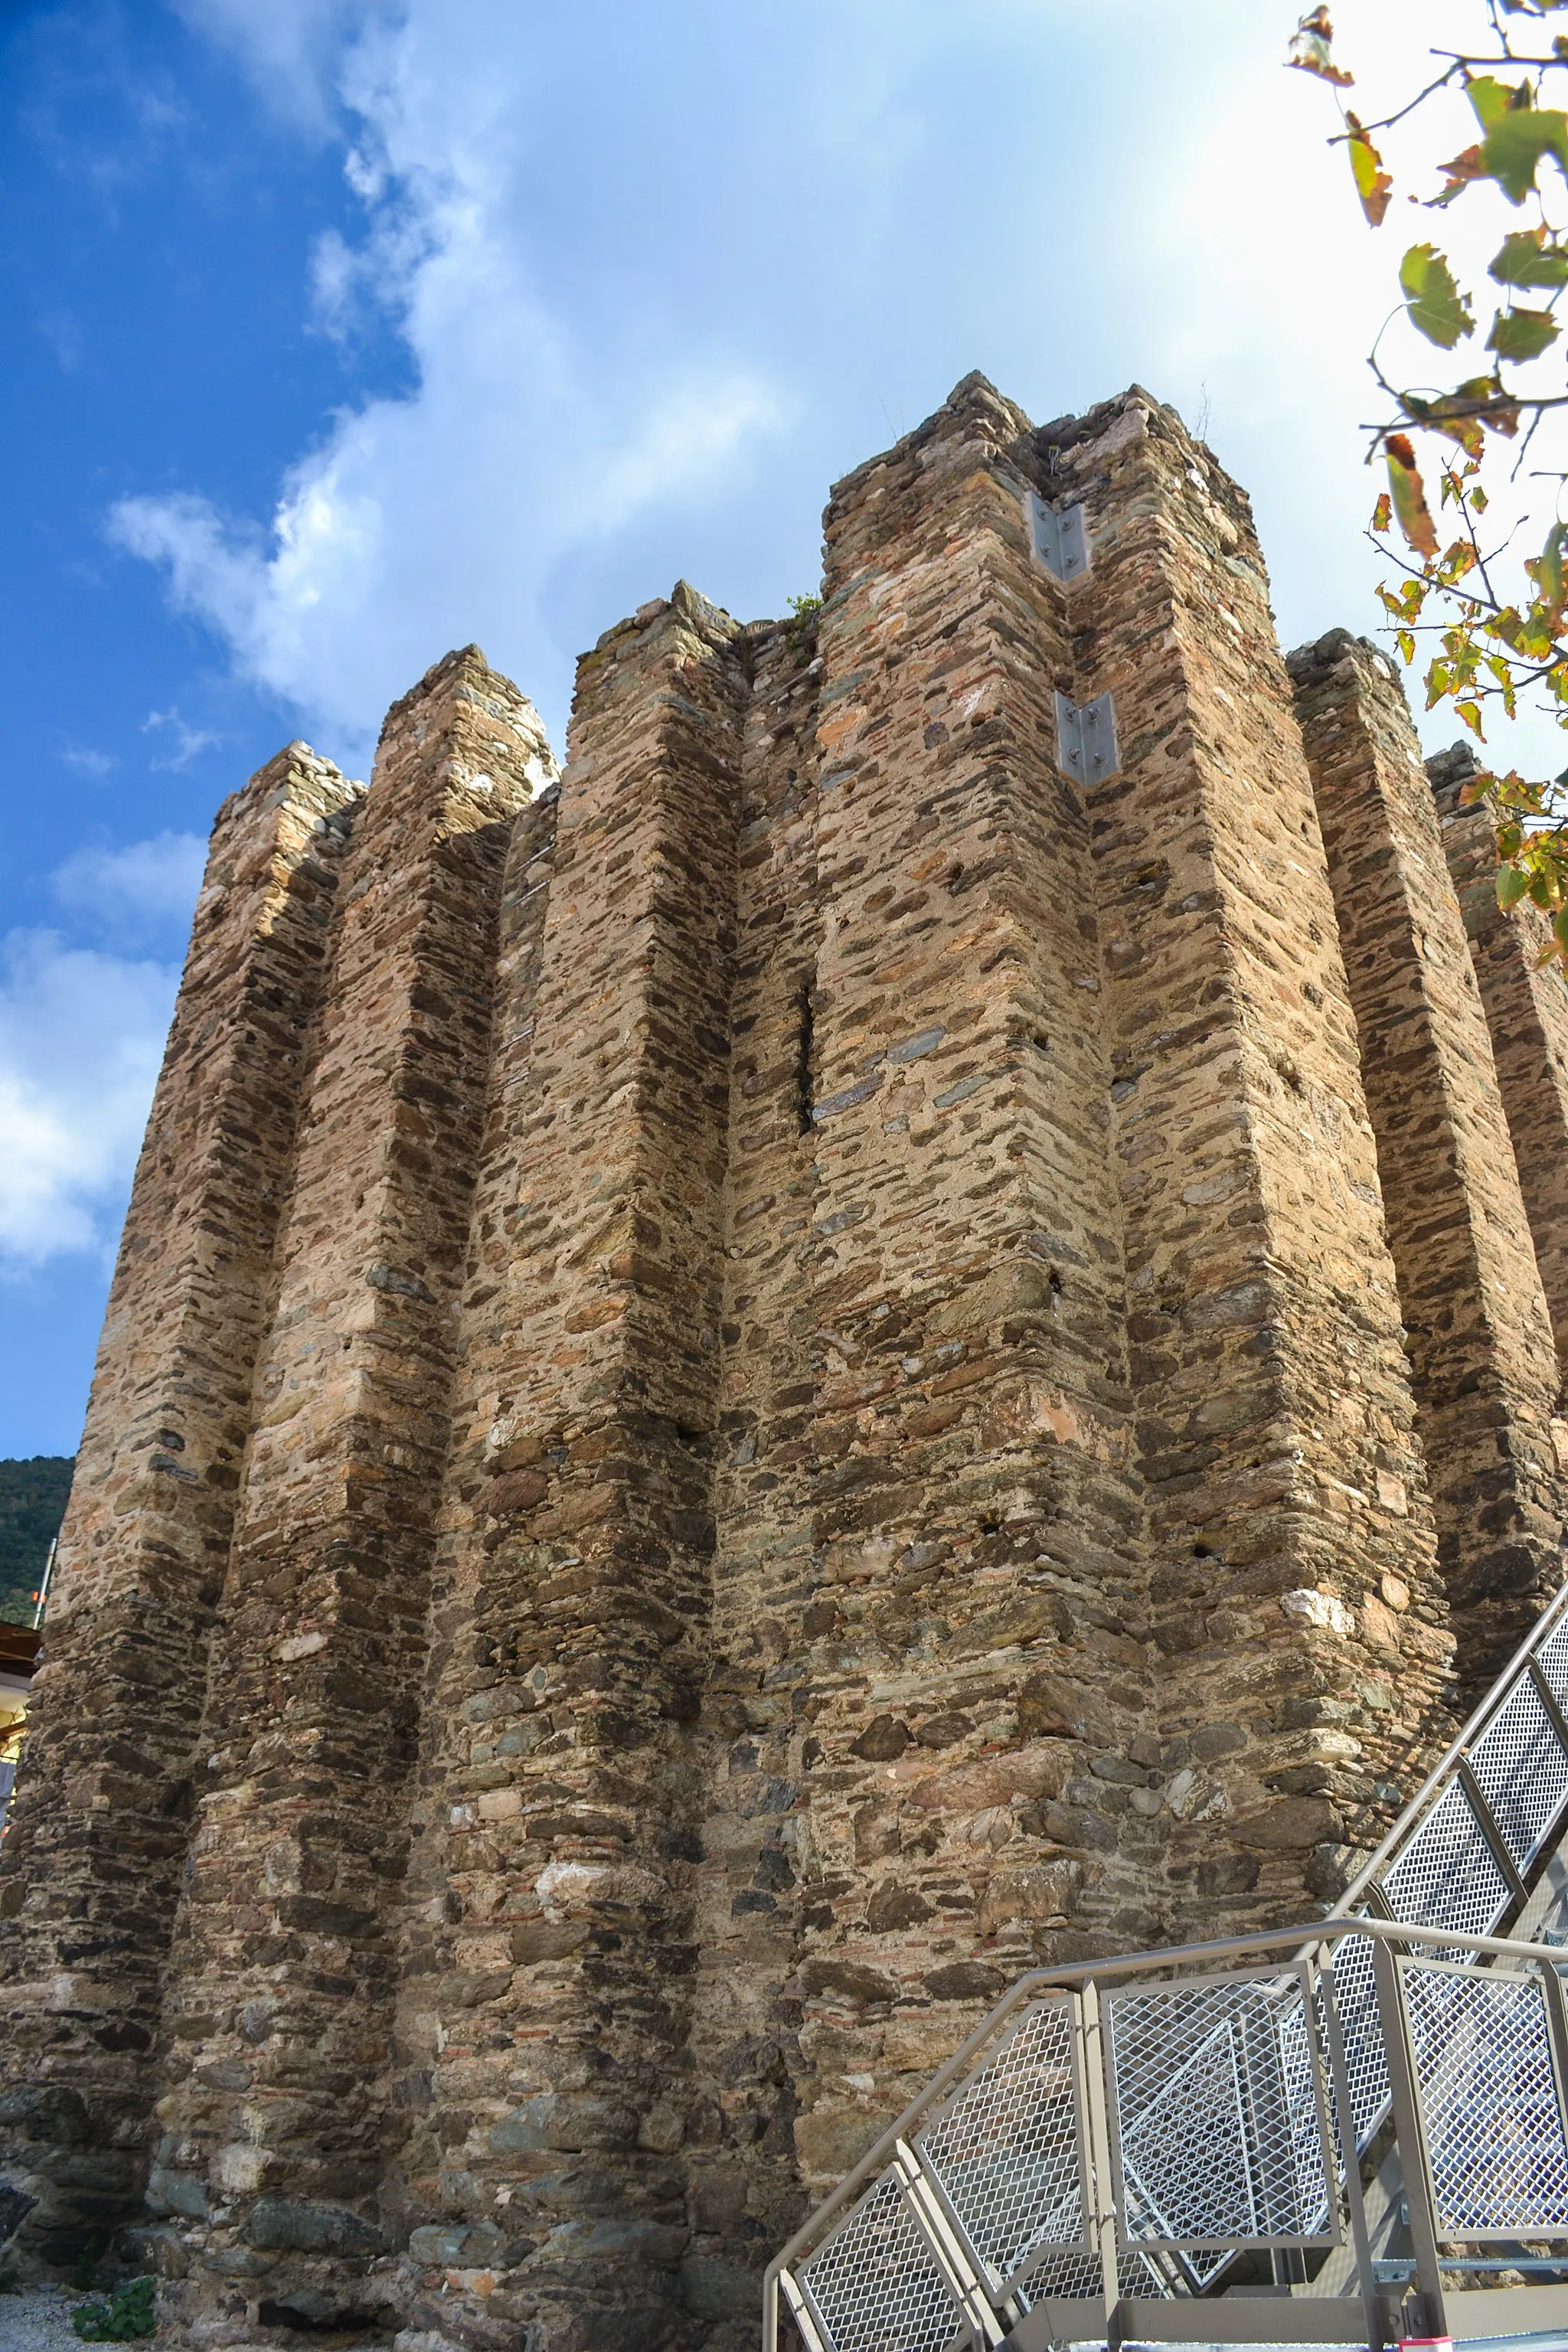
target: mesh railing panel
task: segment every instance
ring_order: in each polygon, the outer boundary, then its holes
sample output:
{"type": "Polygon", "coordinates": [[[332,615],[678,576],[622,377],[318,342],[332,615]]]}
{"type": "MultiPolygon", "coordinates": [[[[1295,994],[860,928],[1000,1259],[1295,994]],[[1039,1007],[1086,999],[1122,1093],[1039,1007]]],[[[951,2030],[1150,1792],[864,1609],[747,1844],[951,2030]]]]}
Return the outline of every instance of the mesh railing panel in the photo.
{"type": "MultiPolygon", "coordinates": [[[[1101,1994],[1120,2184],[1120,2293],[1172,2294],[1213,2282],[1247,2242],[1321,2242],[1340,2232],[1342,2165],[1336,2136],[1325,2158],[1322,2105],[1329,2052],[1300,1972],[1107,1989],[1101,1994]]],[[[1440,1931],[1443,1948],[1401,1964],[1440,2227],[1449,2241],[1568,2234],[1568,2147],[1552,2071],[1545,1994],[1539,1979],[1480,1965],[1457,1968],[1472,1938],[1493,1933],[1510,1908],[1511,1892],[1451,1757],[1436,1799],[1398,1837],[1377,1877],[1394,1919],[1440,1931]]],[[[1073,1998],[1050,1994],[1035,2003],[912,2140],[917,2158],[947,2203],[994,2299],[1026,2310],[1046,2297],[1092,2298],[1102,2285],[1087,2232],[1077,2063],[1084,2059],[1073,1998]]],[[[887,2172],[793,2275],[807,2293],[832,2352],[956,2352],[973,2339],[960,2301],[896,2177],[887,2172]]],[[[1468,1753],[1472,1780],[1519,1874],[1534,1872],[1568,1808],[1568,1749],[1528,1672],[1516,1675],[1468,1753]]],[[[1389,2111],[1390,2089],[1369,1937],[1354,1933],[1335,1942],[1331,1963],[1356,2146],[1366,2150],[1389,2111]]],[[[1568,1614],[1534,1649],[1547,1687],[1568,1711],[1568,1614]]]]}
{"type": "MultiPolygon", "coordinates": [[[[1096,2254],[1047,2247],[1029,2258],[1023,2276],[1011,2289],[1011,2297],[1022,2310],[1027,2311],[1047,2297],[1083,2298],[1100,2295],[1102,2283],[1100,2260],[1096,2254]]],[[[1169,2279],[1159,2266],[1159,2258],[1122,2248],[1118,2260],[1117,2294],[1129,2297],[1145,2297],[1170,2293],[1169,2279]]]]}
{"type": "Polygon", "coordinates": [[[1345,2059],[1356,2145],[1361,2149],[1370,2141],[1387,2108],[1391,2092],[1376,1998],[1372,1940],[1349,1935],[1333,1946],[1331,1966],[1333,1991],[1345,2059]]]}
{"type": "Polygon", "coordinates": [[[835,2352],[946,2352],[947,2347],[970,2341],[963,2314],[895,2179],[884,2173],[796,2274],[835,2352]]]}
{"type": "Polygon", "coordinates": [[[1305,2004],[1287,2005],[1275,2020],[1279,2067],[1291,2137],[1294,2163],[1296,2204],[1308,2234],[1322,2234],[1330,2227],[1331,2209],[1325,2176],[1319,2089],[1312,2052],[1313,2041],[1322,2049],[1321,2016],[1315,2005],[1310,2032],[1305,2004]]]}
{"type": "Polygon", "coordinates": [[[1451,2241],[1568,2229],[1568,2158],[1552,2067],[1544,1990],[1538,1979],[1489,1969],[1467,1971],[1406,1961],[1403,1972],[1412,2045],[1422,2101],[1439,2233],[1451,2241]]]}
{"type": "Polygon", "coordinates": [[[1568,1787],[1568,1758],[1528,1674],[1521,1674],[1509,1696],[1470,1751],[1469,1761],[1491,1814],[1518,1868],[1527,1868],[1560,1812],[1568,1787]]]}
{"type": "Polygon", "coordinates": [[[913,2145],[936,2177],[993,2287],[1000,2292],[1035,2247],[1081,2245],[1084,2231],[1072,2001],[1066,1996],[1032,2006],[987,2064],[921,2132],[913,2145]]]}
{"type": "Polygon", "coordinates": [[[1488,1934],[1510,1902],[1510,1888],[1486,1841],[1463,1787],[1457,1780],[1450,1783],[1418,1824],[1400,1855],[1382,1878],[1382,1889],[1395,1919],[1435,1927],[1450,1927],[1473,1934],[1488,1934]]]}
{"type": "Polygon", "coordinates": [[[1560,1706],[1568,1712],[1568,1617],[1535,1650],[1536,1662],[1560,1706]]]}
{"type": "Polygon", "coordinates": [[[1286,2063],[1282,2036],[1306,2032],[1303,1980],[1294,1974],[1285,1978],[1120,1989],[1106,1995],[1105,2007],[1121,2160],[1124,2231],[1129,2243],[1163,2242],[1192,2248],[1234,2245],[1248,2241],[1311,2239],[1322,2235],[1331,2196],[1322,2157],[1321,2125],[1312,2071],[1286,2063]]]}

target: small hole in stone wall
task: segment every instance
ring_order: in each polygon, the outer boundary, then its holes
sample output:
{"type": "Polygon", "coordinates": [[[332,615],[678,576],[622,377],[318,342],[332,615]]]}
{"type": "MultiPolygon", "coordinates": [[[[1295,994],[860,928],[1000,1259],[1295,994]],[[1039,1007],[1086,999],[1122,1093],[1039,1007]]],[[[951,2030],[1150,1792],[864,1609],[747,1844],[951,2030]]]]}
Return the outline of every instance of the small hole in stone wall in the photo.
{"type": "Polygon", "coordinates": [[[797,1027],[796,1108],[798,1133],[804,1137],[814,1132],[813,1106],[814,1013],[815,973],[815,970],[799,982],[796,997],[797,1027]]]}
{"type": "Polygon", "coordinates": [[[1031,1035],[1030,1042],[1036,1050],[1042,1054],[1048,1054],[1050,1049],[1049,1036],[1043,1032],[1036,1032],[1031,1035]]]}

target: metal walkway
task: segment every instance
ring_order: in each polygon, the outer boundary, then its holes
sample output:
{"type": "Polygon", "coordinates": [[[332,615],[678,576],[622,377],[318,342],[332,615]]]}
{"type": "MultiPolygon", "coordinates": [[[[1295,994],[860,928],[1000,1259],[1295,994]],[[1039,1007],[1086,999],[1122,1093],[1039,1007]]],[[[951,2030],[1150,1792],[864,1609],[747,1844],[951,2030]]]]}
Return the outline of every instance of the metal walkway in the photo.
{"type": "Polygon", "coordinates": [[[1563,1590],[1333,1913],[1306,1927],[1034,1973],[1023,1978],[771,2265],[765,2278],[765,2352],[797,2340],[810,2352],[1039,2352],[1055,2344],[1393,2344],[1426,2338],[1568,2337],[1568,1589],[1563,1590]]]}

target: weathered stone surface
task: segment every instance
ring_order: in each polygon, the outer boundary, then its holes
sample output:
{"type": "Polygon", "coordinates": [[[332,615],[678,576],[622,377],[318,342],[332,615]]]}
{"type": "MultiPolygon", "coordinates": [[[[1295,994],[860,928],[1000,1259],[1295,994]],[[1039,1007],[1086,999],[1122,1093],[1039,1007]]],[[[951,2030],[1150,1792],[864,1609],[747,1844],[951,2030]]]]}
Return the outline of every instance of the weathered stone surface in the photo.
{"type": "Polygon", "coordinates": [[[0,1854],[0,1920],[5,1921],[1,2037],[7,2076],[44,2096],[21,2117],[0,2113],[0,2162],[37,2194],[24,2233],[58,2254],[117,2214],[112,2200],[60,2200],[14,2138],[137,2144],[151,2098],[164,1962],[189,1840],[195,1770],[215,1612],[227,1567],[243,1456],[253,1417],[252,1380],[269,1311],[273,1251],[299,1125],[307,1062],[336,942],[331,920],[363,793],[301,744],[291,744],[223,805],[215,827],[180,994],[124,1227],[53,1587],[46,1658],[34,1685],[28,1762],[0,1854]]]}
{"type": "MultiPolygon", "coordinates": [[[[225,809],[214,850],[252,878],[195,941],[117,1278],[5,1893],[4,2206],[24,2247],[58,2252],[145,2199],[172,2320],[193,2345],[363,2322],[415,2352],[738,2351],[768,2255],[1027,1965],[1308,1914],[1342,1889],[1451,1726],[1453,1632],[1484,1644],[1549,1574],[1552,1383],[1520,1190],[1430,797],[1406,805],[1400,714],[1363,663],[1303,679],[1322,829],[1245,499],[1169,411],[1141,391],[1040,429],[973,377],[925,425],[835,488],[818,614],[742,627],[682,584],[607,634],[583,662],[561,783],[531,710],[472,649],[443,661],[391,715],[366,800],[295,750],[225,809]],[[1425,1182],[1518,1306],[1415,1346],[1441,1236],[1402,1221],[1425,1182]],[[1112,695],[1120,765],[1086,791],[1058,766],[1056,703],[1112,695]],[[1034,554],[1027,495],[1085,506],[1092,562],[1068,591],[1034,554]],[[1471,1485],[1451,1474],[1435,1366],[1449,1378],[1471,1485]],[[1321,760],[1319,687],[1350,761],[1337,784],[1321,760]],[[1412,974],[1416,934],[1442,940],[1443,990],[1412,974]],[[1438,1122],[1403,1117],[1431,1070],[1442,1078],[1438,1122]]],[[[1528,1216],[1549,1264],[1551,1110],[1509,1104],[1540,1163],[1528,1216]]]]}
{"type": "MultiPolygon", "coordinates": [[[[1389,661],[1368,643],[1338,630],[1290,656],[1351,979],[1383,1189],[1438,1524],[1439,1555],[1468,1685],[1484,1686],[1560,1580],[1564,1495],[1551,1438],[1561,1374],[1461,906],[1443,852],[1437,814],[1403,694],[1389,661]]],[[[1535,1180],[1548,1204],[1542,1232],[1554,1244],[1563,1189],[1561,1159],[1535,1180]]],[[[1377,1603],[1364,1635],[1380,1646],[1402,1647],[1402,1631],[1377,1603]]],[[[1540,1111],[1520,1115],[1541,1155],[1540,1111]]]]}
{"type": "Polygon", "coordinates": [[[1548,919],[1527,901],[1508,917],[1499,907],[1496,887],[1496,821],[1487,805],[1463,805],[1463,790],[1479,767],[1468,746],[1461,742],[1426,762],[1436,804],[1447,866],[1458,896],[1487,1024],[1540,1275],[1562,1364],[1568,1360],[1568,1188],[1562,1177],[1568,1152],[1568,999],[1555,965],[1544,961],[1548,919]]]}

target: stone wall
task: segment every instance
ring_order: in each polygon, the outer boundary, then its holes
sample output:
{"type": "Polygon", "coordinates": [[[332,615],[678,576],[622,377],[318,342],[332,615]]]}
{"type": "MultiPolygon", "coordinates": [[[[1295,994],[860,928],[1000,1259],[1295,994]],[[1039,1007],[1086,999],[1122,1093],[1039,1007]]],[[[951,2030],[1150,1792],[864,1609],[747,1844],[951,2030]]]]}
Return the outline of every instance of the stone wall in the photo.
{"type": "Polygon", "coordinates": [[[1429,784],[1403,694],[1388,660],[1365,642],[1339,630],[1291,656],[1349,971],[1426,1452],[1436,1502],[1440,1559],[1468,1695],[1478,1697],[1559,1581],[1563,1500],[1551,1433],[1560,1375],[1485,1013],[1429,784]]]}
{"type": "Polygon", "coordinates": [[[1568,1157],[1568,995],[1557,965],[1547,961],[1548,919],[1528,901],[1505,917],[1496,893],[1497,826],[1489,806],[1463,804],[1463,790],[1479,767],[1467,744],[1459,743],[1425,763],[1436,797],[1446,857],[1460,908],[1489,1036],[1545,1301],[1552,1319],[1560,1365],[1568,1358],[1568,1190],[1562,1178],[1568,1157]]]}
{"type": "Polygon", "coordinates": [[[331,913],[362,793],[300,744],[291,744],[224,805],[216,823],[181,990],[126,1218],[52,1590],[47,1650],[33,1685],[32,1732],[0,1859],[5,2124],[13,2140],[6,2177],[34,2205],[29,2225],[46,2253],[62,2260],[121,2216],[145,2175],[145,2140],[165,1958],[191,1833],[195,1771],[215,1613],[226,1570],[271,1281],[271,1257],[296,1136],[308,1051],[331,964],[331,913]]]}
{"type": "Polygon", "coordinates": [[[742,627],[681,583],[584,657],[560,785],[532,711],[472,648],[440,664],[390,717],[366,799],[297,749],[231,803],[274,898],[234,902],[219,955],[199,924],[111,1306],[16,1837],[5,1842],[1,2149],[28,2261],[129,2218],[190,2344],[300,2343],[333,2326],[430,2352],[739,2351],[769,2253],[1026,1966],[1310,1914],[1338,1890],[1452,1727],[1454,1631],[1467,1675],[1553,1577],[1553,1373],[1531,1234],[1548,1263],[1550,1108],[1491,1056],[1437,825],[1394,690],[1359,653],[1299,664],[1310,773],[1246,499],[1171,413],[1142,390],[1042,429],[978,378],[832,494],[820,611],[742,627]],[[210,1318],[203,1411],[132,1476],[128,1449],[193,1386],[171,1325],[210,1318]],[[1088,785],[1063,766],[1059,709],[1110,694],[1118,752],[1088,785]],[[1067,585],[1039,554],[1030,500],[1083,509],[1090,560],[1067,585]],[[1476,1307],[1425,1354],[1420,1301],[1469,1264],[1476,1307]],[[1459,1107],[1440,1133],[1401,1116],[1432,1091],[1419,1048],[1459,1107]],[[234,1024],[293,955],[286,1018],[234,1024]],[[1441,1247],[1404,1204],[1444,1186],[1441,1247]],[[226,1214],[246,1246],[196,1283],[226,1214]],[[1421,937],[1441,941],[1442,990],[1413,974],[1421,937]]]}

